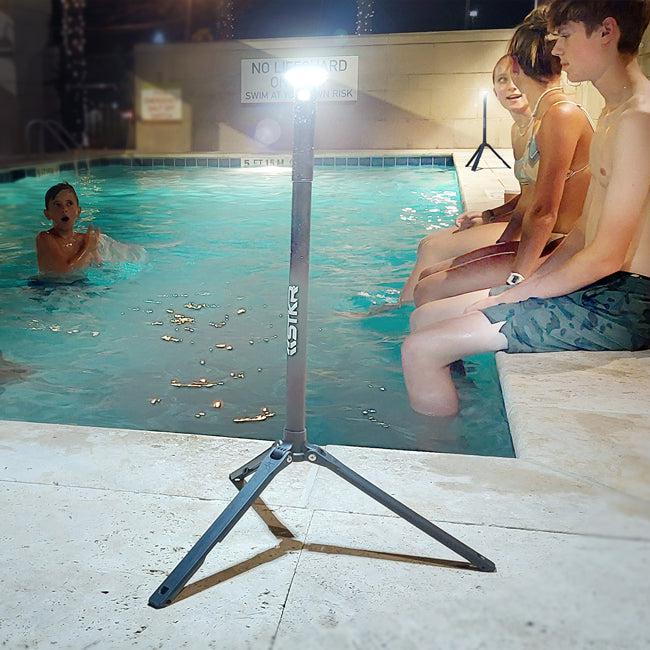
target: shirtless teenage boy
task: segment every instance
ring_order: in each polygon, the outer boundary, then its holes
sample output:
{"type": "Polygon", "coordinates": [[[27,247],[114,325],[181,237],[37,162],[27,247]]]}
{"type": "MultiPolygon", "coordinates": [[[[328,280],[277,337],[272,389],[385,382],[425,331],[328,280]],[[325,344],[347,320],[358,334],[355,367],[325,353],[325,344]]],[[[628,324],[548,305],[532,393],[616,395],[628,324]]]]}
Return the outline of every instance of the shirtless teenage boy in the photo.
{"type": "Polygon", "coordinates": [[[77,195],[71,184],[59,183],[48,190],[45,196],[45,205],[44,216],[54,224],[49,230],[40,232],[36,238],[36,246],[39,272],[51,274],[63,274],[83,269],[92,264],[101,262],[97,253],[100,231],[89,226],[87,233],[76,232],[73,227],[81,212],[77,195]]]}
{"type": "Polygon", "coordinates": [[[642,74],[637,57],[639,44],[650,19],[649,0],[552,0],[548,21],[558,37],[553,51],[572,82],[590,80],[606,101],[594,138],[590,160],[592,179],[582,215],[573,230],[540,268],[527,279],[502,294],[489,297],[469,308],[463,315],[428,325],[406,338],[402,352],[404,376],[412,408],[427,415],[452,415],[458,411],[458,397],[449,372],[449,364],[460,358],[482,352],[505,350],[509,352],[539,352],[569,350],[636,350],[650,348],[650,142],[650,81],[642,74]]]}

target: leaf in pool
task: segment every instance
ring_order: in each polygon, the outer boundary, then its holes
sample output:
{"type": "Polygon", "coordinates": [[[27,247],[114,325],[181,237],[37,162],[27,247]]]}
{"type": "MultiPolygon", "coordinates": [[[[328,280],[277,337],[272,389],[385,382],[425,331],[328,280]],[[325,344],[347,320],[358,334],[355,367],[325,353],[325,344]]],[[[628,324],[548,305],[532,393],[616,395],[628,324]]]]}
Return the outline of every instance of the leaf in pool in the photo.
{"type": "Polygon", "coordinates": [[[195,323],[195,318],[191,317],[180,314],[174,313],[172,318],[170,320],[170,324],[182,324],[195,323]]]}
{"type": "Polygon", "coordinates": [[[184,383],[179,380],[175,378],[171,380],[170,384],[175,387],[192,388],[210,388],[214,387],[218,383],[224,383],[222,382],[210,382],[205,378],[201,378],[194,380],[189,383],[184,383]]]}
{"type": "Polygon", "coordinates": [[[255,416],[244,416],[232,419],[234,423],[241,423],[260,422],[275,416],[275,413],[271,412],[267,407],[262,407],[259,414],[255,416]]]}

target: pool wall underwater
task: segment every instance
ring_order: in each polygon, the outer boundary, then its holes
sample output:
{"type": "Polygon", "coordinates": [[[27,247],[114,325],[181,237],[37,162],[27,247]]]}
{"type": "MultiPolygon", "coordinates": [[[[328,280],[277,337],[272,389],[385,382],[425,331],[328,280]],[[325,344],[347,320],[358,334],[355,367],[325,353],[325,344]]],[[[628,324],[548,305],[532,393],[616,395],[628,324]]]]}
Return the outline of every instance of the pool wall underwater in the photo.
{"type": "MultiPolygon", "coordinates": [[[[59,288],[29,286],[34,270],[31,252],[9,252],[9,264],[0,265],[0,310],[13,313],[0,327],[3,357],[35,368],[30,380],[0,387],[0,418],[269,439],[280,438],[284,417],[284,378],[286,362],[282,329],[286,320],[291,184],[289,170],[263,168],[290,165],[290,157],[181,156],[105,157],[78,163],[65,162],[12,170],[12,181],[0,186],[0,224],[27,248],[38,229],[48,225],[31,216],[16,224],[7,214],[16,209],[28,216],[41,213],[44,189],[63,179],[76,185],[84,211],[82,218],[118,240],[146,246],[153,260],[140,269],[89,270],[86,286],[59,288]],[[263,405],[278,414],[274,419],[253,425],[233,425],[235,416],[255,416],[263,405]],[[188,383],[201,376],[216,384],[213,390],[178,388],[171,382],[188,383]],[[190,333],[171,321],[171,313],[195,319],[190,333]],[[77,393],[77,406],[56,392],[77,393]],[[163,335],[184,339],[183,343],[160,342],[163,335]],[[210,408],[213,398],[224,403],[220,410],[210,408]],[[229,356],[218,344],[234,347],[229,356]],[[238,371],[246,375],[236,388],[238,371]],[[202,233],[198,249],[194,232],[202,233]],[[203,305],[196,312],[187,305],[203,305]]],[[[514,455],[493,358],[488,355],[466,363],[466,375],[454,377],[461,391],[462,410],[459,418],[427,419],[410,411],[402,381],[398,349],[408,328],[409,309],[394,310],[386,315],[360,318],[372,305],[395,301],[422,233],[451,223],[462,202],[451,155],[401,155],[371,156],[362,153],[318,157],[314,187],[307,415],[312,442],[502,456],[514,455]]]]}

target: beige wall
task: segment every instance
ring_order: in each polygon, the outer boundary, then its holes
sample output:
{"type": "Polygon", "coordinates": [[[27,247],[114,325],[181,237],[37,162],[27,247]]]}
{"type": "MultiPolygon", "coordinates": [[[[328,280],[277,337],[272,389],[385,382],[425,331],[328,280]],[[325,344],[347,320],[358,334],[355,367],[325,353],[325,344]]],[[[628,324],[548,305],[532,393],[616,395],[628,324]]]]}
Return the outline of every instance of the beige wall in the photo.
{"type": "MultiPolygon", "coordinates": [[[[271,39],[194,44],[144,45],[136,47],[136,108],[142,82],[181,86],[184,100],[183,123],[159,125],[137,121],[136,146],[140,152],[168,152],[211,151],[257,153],[291,150],[291,104],[240,104],[240,60],[249,58],[354,55],[359,56],[359,86],[357,103],[323,103],[319,105],[315,146],[321,150],[432,149],[473,148],[480,142],[482,113],[480,94],[482,89],[491,88],[491,72],[494,62],[504,53],[511,30],[470,31],[285,39],[271,39]],[[262,120],[273,120],[279,127],[280,138],[270,147],[255,140],[256,129],[262,120]]],[[[488,103],[488,141],[496,147],[509,147],[510,117],[490,93],[488,103]]],[[[589,83],[574,85],[565,83],[567,90],[597,119],[603,105],[602,98],[589,83]]],[[[641,61],[647,75],[650,68],[650,49],[642,49],[641,61]]]]}
{"type": "Polygon", "coordinates": [[[640,60],[641,66],[646,76],[650,77],[650,27],[646,30],[640,50],[640,60]]]}
{"type": "MultiPolygon", "coordinates": [[[[291,104],[240,104],[240,60],[254,58],[346,55],[359,57],[359,78],[358,101],[354,103],[323,103],[319,105],[315,146],[322,150],[336,150],[475,147],[481,140],[481,88],[491,88],[491,72],[494,62],[504,53],[510,30],[380,35],[290,39],[271,39],[200,44],[146,45],[136,48],[136,99],[142,82],[180,85],[187,109],[185,124],[156,124],[137,122],[136,146],[141,152],[202,151],[262,152],[291,150],[291,104]],[[281,136],[272,146],[265,146],[255,140],[255,131],[261,120],[276,120],[281,136]]],[[[509,147],[509,116],[491,95],[488,105],[488,139],[493,146],[509,147]]]]}

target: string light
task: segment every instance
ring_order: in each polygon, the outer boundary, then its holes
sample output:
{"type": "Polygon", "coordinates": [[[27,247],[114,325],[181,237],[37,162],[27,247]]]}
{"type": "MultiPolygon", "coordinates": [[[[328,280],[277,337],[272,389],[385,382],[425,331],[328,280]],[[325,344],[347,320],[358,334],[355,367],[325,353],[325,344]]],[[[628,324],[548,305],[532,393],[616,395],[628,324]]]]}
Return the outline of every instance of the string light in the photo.
{"type": "Polygon", "coordinates": [[[220,39],[225,39],[230,40],[234,38],[234,25],[235,21],[234,14],[234,0],[216,0],[216,14],[217,12],[216,27],[217,37],[220,39]]]}
{"type": "Polygon", "coordinates": [[[372,33],[373,32],[374,0],[357,0],[356,31],[356,35],[372,33]]]}
{"type": "Polygon", "coordinates": [[[61,0],[62,15],[61,32],[62,39],[63,61],[64,95],[63,100],[64,108],[71,117],[71,124],[73,133],[78,141],[84,139],[84,119],[87,101],[85,86],[86,76],[86,65],[85,48],[86,44],[85,29],[85,12],[86,0],[61,0]]]}

